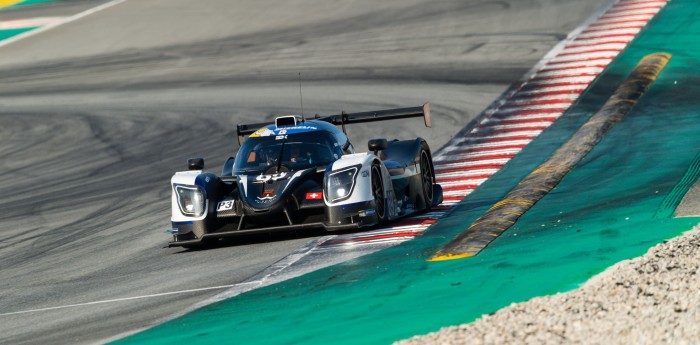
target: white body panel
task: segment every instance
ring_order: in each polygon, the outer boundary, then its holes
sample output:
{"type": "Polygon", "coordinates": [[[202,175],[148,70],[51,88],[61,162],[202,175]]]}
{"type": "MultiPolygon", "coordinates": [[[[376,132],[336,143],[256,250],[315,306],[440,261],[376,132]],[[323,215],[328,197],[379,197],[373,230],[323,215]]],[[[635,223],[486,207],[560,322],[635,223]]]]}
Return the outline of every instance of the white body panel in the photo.
{"type": "Polygon", "coordinates": [[[374,161],[380,162],[379,163],[383,179],[385,199],[388,207],[387,208],[389,219],[394,218],[396,211],[396,200],[390,174],[384,165],[378,157],[371,153],[356,153],[354,154],[344,155],[332,164],[331,171],[337,171],[354,166],[361,165],[361,167],[357,174],[356,181],[350,198],[342,201],[331,203],[324,198],[324,201],[327,206],[337,206],[370,201],[374,199],[371,188],[371,167],[374,161]]]}
{"type": "Polygon", "coordinates": [[[363,153],[356,154],[344,155],[339,159],[332,163],[331,172],[327,173],[330,174],[335,171],[339,171],[354,166],[361,165],[361,167],[357,173],[357,174],[351,196],[345,200],[331,203],[324,197],[325,206],[336,206],[368,201],[373,200],[371,189],[370,176],[369,172],[373,160],[376,156],[363,153]]]}
{"type": "MultiPolygon", "coordinates": [[[[206,211],[201,217],[193,217],[187,216],[182,213],[178,204],[177,197],[175,191],[175,184],[184,185],[195,186],[196,179],[202,172],[201,170],[191,171],[176,172],[171,179],[171,207],[172,211],[171,220],[173,222],[184,222],[205,219],[208,213],[206,211]]],[[[204,204],[205,210],[208,209],[208,199],[204,204]]]]}

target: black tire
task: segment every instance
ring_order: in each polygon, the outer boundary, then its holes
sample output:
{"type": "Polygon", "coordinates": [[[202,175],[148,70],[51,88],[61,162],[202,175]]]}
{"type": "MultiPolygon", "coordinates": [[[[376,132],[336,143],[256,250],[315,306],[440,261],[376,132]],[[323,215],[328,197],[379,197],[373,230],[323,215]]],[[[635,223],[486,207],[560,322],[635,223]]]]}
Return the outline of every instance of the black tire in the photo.
{"type": "Polygon", "coordinates": [[[386,205],[386,201],[384,195],[384,186],[380,166],[377,164],[373,164],[371,170],[371,182],[372,192],[374,199],[376,207],[376,213],[378,220],[379,225],[386,222],[387,218],[386,205]]]}
{"type": "Polygon", "coordinates": [[[433,187],[433,179],[434,181],[432,166],[429,156],[428,152],[425,150],[421,150],[420,157],[421,181],[423,196],[423,200],[425,204],[425,210],[429,210],[432,206],[434,198],[433,187]]]}

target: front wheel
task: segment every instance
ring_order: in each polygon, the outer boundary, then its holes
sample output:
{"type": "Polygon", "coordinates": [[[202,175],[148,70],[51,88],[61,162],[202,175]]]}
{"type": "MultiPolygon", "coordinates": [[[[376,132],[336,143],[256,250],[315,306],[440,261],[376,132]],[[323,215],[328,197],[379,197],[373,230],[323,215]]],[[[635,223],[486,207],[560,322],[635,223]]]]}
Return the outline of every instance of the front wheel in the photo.
{"type": "Polygon", "coordinates": [[[371,171],[371,180],[372,192],[374,199],[376,209],[376,213],[378,220],[379,225],[383,223],[387,220],[386,209],[386,202],[384,190],[384,186],[380,166],[377,164],[373,164],[371,171]]]}

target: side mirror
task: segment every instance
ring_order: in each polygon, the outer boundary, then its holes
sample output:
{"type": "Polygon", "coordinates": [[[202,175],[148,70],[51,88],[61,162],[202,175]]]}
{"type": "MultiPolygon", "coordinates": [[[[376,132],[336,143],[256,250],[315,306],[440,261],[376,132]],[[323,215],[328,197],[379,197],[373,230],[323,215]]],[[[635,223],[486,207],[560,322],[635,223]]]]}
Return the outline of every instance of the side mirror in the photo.
{"type": "Polygon", "coordinates": [[[380,139],[373,139],[369,140],[368,145],[368,149],[376,154],[377,154],[377,152],[385,149],[388,147],[388,143],[387,139],[383,138],[378,138],[380,139]]]}
{"type": "Polygon", "coordinates": [[[203,170],[204,166],[204,159],[202,158],[194,158],[192,159],[188,159],[187,163],[188,165],[188,170],[203,170]]]}

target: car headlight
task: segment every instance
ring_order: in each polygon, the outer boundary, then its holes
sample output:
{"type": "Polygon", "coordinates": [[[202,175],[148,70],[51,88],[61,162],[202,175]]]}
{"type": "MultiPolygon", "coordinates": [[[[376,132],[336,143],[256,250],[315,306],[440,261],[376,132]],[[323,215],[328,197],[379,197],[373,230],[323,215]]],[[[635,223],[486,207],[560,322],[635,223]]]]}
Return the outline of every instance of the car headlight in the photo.
{"type": "Polygon", "coordinates": [[[182,213],[187,216],[198,217],[203,215],[205,211],[205,204],[206,198],[204,189],[200,186],[180,185],[175,185],[175,190],[179,207],[182,213]]]}
{"type": "Polygon", "coordinates": [[[331,202],[341,201],[350,197],[355,183],[356,176],[358,171],[358,166],[349,168],[330,173],[328,173],[326,190],[327,192],[327,199],[331,202]]]}

